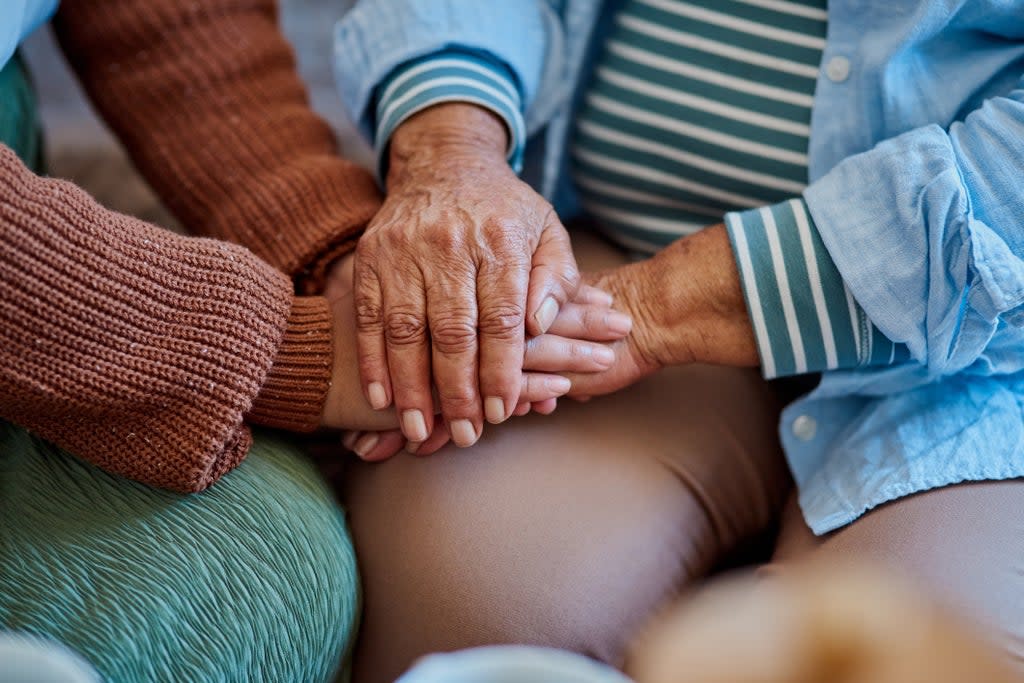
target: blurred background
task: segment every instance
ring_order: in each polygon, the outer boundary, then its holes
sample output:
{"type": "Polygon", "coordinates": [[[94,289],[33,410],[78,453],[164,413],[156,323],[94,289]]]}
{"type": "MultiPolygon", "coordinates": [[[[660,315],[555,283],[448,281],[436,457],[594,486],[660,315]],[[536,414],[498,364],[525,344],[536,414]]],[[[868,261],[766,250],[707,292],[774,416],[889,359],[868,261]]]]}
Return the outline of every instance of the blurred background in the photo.
{"type": "MultiPolygon", "coordinates": [[[[49,28],[42,28],[27,42],[24,51],[38,92],[46,137],[48,170],[50,175],[70,179],[86,189],[105,206],[175,229],[176,225],[132,167],[124,152],[89,106],[54,41],[49,28]]],[[[333,84],[331,46],[334,25],[354,0],[280,0],[282,27],[296,50],[301,72],[307,83],[314,108],[331,123],[336,130],[343,153],[364,163],[369,161],[368,150],[356,137],[342,109],[333,84]]]]}

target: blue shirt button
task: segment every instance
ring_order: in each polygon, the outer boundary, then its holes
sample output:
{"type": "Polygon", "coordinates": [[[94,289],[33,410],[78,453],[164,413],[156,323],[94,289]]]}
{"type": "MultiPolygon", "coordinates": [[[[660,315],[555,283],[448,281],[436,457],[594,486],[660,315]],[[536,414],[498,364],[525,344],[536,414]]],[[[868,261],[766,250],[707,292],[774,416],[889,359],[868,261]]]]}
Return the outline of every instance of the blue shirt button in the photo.
{"type": "Polygon", "coordinates": [[[792,426],[793,435],[798,439],[805,442],[813,439],[816,434],[817,426],[816,420],[807,415],[800,415],[794,419],[792,426]]]}

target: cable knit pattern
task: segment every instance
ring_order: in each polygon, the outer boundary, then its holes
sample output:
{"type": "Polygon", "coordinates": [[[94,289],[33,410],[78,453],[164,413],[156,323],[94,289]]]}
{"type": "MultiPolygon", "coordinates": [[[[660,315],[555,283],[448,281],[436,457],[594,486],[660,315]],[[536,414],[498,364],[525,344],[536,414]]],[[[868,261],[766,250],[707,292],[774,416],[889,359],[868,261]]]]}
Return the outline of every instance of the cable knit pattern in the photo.
{"type": "MultiPolygon", "coordinates": [[[[239,246],[215,240],[182,237],[103,208],[71,183],[38,178],[7,147],[0,146],[0,389],[0,415],[109,471],[153,485],[183,491],[202,490],[243,458],[252,438],[241,422],[272,366],[293,308],[292,286],[286,277],[239,246]]],[[[321,367],[311,370],[308,379],[324,382],[329,371],[321,367]]],[[[326,304],[299,300],[298,309],[323,310],[326,304]]]]}
{"type": "Polygon", "coordinates": [[[309,107],[305,90],[296,70],[293,52],[277,28],[274,0],[119,0],[115,2],[63,0],[55,22],[60,42],[99,112],[125,143],[138,168],[188,229],[239,243],[290,275],[298,276],[307,293],[322,287],[325,265],[354,246],[354,240],[379,206],[379,197],[371,174],[338,157],[332,131],[309,107]]]}

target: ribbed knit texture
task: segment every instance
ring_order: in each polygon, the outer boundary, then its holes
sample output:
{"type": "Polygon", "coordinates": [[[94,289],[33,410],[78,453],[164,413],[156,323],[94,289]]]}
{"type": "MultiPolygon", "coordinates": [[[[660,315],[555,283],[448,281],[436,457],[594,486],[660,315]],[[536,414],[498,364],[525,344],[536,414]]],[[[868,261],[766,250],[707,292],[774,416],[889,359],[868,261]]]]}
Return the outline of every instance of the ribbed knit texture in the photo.
{"type": "Polygon", "coordinates": [[[297,74],[293,52],[277,28],[274,0],[121,0],[110,2],[63,0],[55,22],[60,42],[96,107],[125,144],[137,166],[175,215],[192,231],[240,243],[289,275],[297,275],[308,293],[322,286],[324,269],[329,262],[354,246],[354,239],[375,212],[380,202],[372,175],[338,156],[332,131],[309,109],[305,89],[297,74]]]}
{"type": "Polygon", "coordinates": [[[272,368],[247,416],[250,421],[269,426],[297,431],[310,431],[318,427],[325,399],[330,383],[332,364],[332,326],[327,300],[322,297],[296,297],[290,313],[284,335],[272,368]]]}
{"type": "MultiPolygon", "coordinates": [[[[302,378],[289,361],[296,354],[281,344],[288,319],[308,320],[310,311],[326,312],[324,300],[295,300],[289,279],[241,247],[217,240],[183,237],[103,208],[70,182],[38,178],[6,146],[0,148],[0,416],[28,429],[108,471],[153,485],[183,491],[202,490],[242,459],[252,439],[242,422],[282,346],[275,377],[290,377],[304,387],[326,381],[327,370],[319,366],[302,378]]],[[[329,359],[319,342],[314,351],[329,359]]]]}

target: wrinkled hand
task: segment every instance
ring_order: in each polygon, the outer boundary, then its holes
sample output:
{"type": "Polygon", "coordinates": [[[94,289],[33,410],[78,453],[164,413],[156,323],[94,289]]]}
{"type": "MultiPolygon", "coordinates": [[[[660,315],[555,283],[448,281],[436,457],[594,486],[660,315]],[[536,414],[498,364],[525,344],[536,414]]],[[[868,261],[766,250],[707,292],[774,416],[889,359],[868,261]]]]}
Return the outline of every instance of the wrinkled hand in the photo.
{"type": "Polygon", "coordinates": [[[611,345],[617,360],[607,371],[589,374],[567,374],[574,384],[569,397],[584,399],[617,391],[666,366],[696,363],[755,367],[759,362],[755,340],[727,233],[724,225],[716,225],[679,240],[648,260],[584,276],[585,281],[613,295],[617,307],[633,319],[633,331],[628,337],[611,345]]]}
{"type": "Polygon", "coordinates": [[[394,404],[407,440],[424,443],[433,431],[435,407],[432,385],[451,438],[459,447],[472,445],[481,435],[484,414],[492,424],[507,419],[521,401],[521,375],[526,334],[539,335],[547,331],[561,308],[577,291],[579,277],[567,234],[550,205],[513,174],[505,159],[507,134],[503,124],[489,112],[469,104],[455,103],[434,106],[410,118],[397,129],[391,141],[387,199],[357,246],[355,269],[359,367],[365,398],[377,410],[394,404]]]}
{"type": "MultiPolygon", "coordinates": [[[[632,324],[629,317],[610,308],[611,299],[607,294],[587,286],[581,286],[572,301],[563,306],[546,334],[531,338],[527,343],[523,365],[528,371],[589,373],[606,371],[615,360],[615,355],[607,345],[594,342],[610,342],[621,339],[628,334],[632,324]]],[[[363,459],[369,461],[380,461],[391,457],[403,449],[420,456],[431,455],[449,442],[450,435],[442,419],[438,415],[431,436],[422,443],[408,442],[400,430],[349,431],[344,437],[343,444],[363,459]]],[[[524,415],[532,410],[542,414],[550,414],[557,407],[557,397],[536,400],[539,392],[524,390],[523,401],[515,408],[514,415],[524,415]]],[[[539,375],[551,379],[557,375],[539,375]]]]}
{"type": "MultiPolygon", "coordinates": [[[[613,360],[613,354],[605,345],[579,339],[598,341],[619,339],[629,332],[630,319],[609,309],[610,299],[607,294],[586,287],[579,289],[576,300],[564,307],[548,333],[529,342],[527,354],[531,371],[517,374],[518,394],[527,404],[546,406],[569,391],[571,385],[565,378],[551,373],[552,369],[591,372],[609,367],[613,360]]],[[[356,347],[353,256],[348,254],[330,270],[324,293],[330,303],[335,333],[332,379],[320,424],[325,427],[365,431],[391,430],[398,426],[398,419],[393,411],[379,411],[370,406],[361,392],[356,347]]]]}

